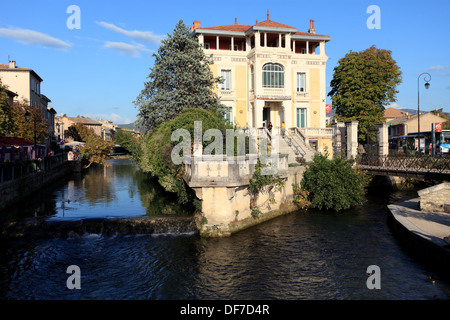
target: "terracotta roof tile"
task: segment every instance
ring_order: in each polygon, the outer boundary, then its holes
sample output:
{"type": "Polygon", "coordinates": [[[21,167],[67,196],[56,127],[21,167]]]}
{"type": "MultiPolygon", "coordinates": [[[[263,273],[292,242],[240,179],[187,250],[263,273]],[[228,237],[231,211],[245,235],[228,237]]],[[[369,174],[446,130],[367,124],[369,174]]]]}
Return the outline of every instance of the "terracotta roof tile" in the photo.
{"type": "Polygon", "coordinates": [[[274,27],[275,28],[289,28],[296,29],[295,27],[289,26],[285,24],[279,23],[268,19],[268,20],[263,21],[255,24],[254,26],[255,26],[274,27]]]}
{"type": "Polygon", "coordinates": [[[68,117],[66,118],[75,123],[88,124],[101,125],[100,123],[96,121],[89,118],[83,117],[68,117]]]}
{"type": "Polygon", "coordinates": [[[297,32],[293,35],[306,36],[311,36],[326,37],[330,37],[327,35],[317,34],[313,33],[301,32],[297,32]]]}
{"type": "Polygon", "coordinates": [[[33,142],[23,138],[13,137],[0,137],[0,146],[8,146],[6,147],[13,146],[29,146],[34,144],[33,142]]]}
{"type": "Polygon", "coordinates": [[[233,31],[244,32],[248,30],[248,29],[252,27],[251,25],[239,24],[233,24],[231,25],[227,25],[208,27],[201,27],[200,29],[214,30],[233,31]]]}
{"type": "MultiPolygon", "coordinates": [[[[276,28],[280,28],[297,29],[291,26],[273,21],[268,19],[264,21],[257,23],[253,25],[244,24],[240,24],[234,23],[236,24],[225,25],[206,27],[199,27],[199,29],[211,30],[228,31],[240,32],[244,32],[254,26],[267,27],[276,28]]],[[[297,32],[293,35],[306,36],[329,37],[328,35],[316,34],[304,32],[297,32]]]]}
{"type": "Polygon", "coordinates": [[[391,108],[386,109],[384,112],[384,117],[387,118],[393,118],[406,116],[408,113],[391,107],[391,108]]]}
{"type": "Polygon", "coordinates": [[[0,64],[0,69],[9,69],[13,70],[14,69],[25,70],[32,71],[32,69],[20,67],[10,68],[9,65],[5,64],[0,64]]]}

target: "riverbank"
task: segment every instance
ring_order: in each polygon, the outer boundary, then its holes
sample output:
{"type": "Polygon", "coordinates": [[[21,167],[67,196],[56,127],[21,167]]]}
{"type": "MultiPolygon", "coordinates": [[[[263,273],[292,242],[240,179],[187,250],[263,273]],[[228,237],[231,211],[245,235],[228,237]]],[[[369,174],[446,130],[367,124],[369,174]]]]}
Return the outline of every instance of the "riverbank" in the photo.
{"type": "Polygon", "coordinates": [[[426,212],[420,210],[420,198],[415,198],[410,200],[388,205],[388,221],[401,242],[415,255],[426,263],[439,271],[445,277],[450,278],[448,272],[450,269],[450,242],[445,242],[444,237],[450,236],[450,214],[442,212],[426,212]]]}
{"type": "Polygon", "coordinates": [[[31,195],[38,190],[72,172],[77,172],[81,171],[81,163],[78,161],[63,161],[53,165],[53,166],[37,172],[25,175],[17,179],[3,182],[0,186],[0,211],[4,210],[31,195]]]}

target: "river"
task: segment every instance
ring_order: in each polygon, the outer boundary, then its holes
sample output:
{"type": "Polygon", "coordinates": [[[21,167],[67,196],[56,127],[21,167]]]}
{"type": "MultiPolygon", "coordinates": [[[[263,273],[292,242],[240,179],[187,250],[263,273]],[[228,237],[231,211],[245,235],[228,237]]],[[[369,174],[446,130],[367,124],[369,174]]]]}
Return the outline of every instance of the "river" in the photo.
{"type": "MultiPolygon", "coordinates": [[[[365,206],[339,214],[313,211],[291,213],[237,233],[228,238],[214,239],[199,237],[197,233],[112,236],[86,234],[79,237],[40,239],[29,241],[17,240],[2,244],[0,263],[0,299],[119,299],[128,300],[157,299],[218,299],[347,300],[450,299],[450,284],[402,248],[387,224],[387,204],[417,196],[416,191],[396,191],[382,195],[370,195],[365,206]],[[366,271],[369,265],[378,265],[381,272],[381,289],[368,289],[366,271]],[[78,266],[81,273],[79,289],[68,289],[66,282],[69,276],[66,269],[71,265],[78,266]],[[437,281],[433,284],[426,280],[430,275],[437,281]]],[[[77,219],[89,217],[158,216],[187,215],[191,209],[174,205],[174,200],[146,178],[129,159],[110,160],[111,166],[91,168],[87,174],[71,176],[39,192],[31,199],[4,215],[22,218],[43,215],[55,220],[77,219]]]]}

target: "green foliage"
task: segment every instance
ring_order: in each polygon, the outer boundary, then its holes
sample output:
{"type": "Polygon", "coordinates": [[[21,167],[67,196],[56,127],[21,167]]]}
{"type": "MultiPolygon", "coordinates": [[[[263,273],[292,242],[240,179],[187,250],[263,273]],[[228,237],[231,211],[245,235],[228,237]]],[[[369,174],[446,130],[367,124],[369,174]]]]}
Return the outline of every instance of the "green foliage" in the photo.
{"type": "Polygon", "coordinates": [[[365,188],[367,181],[365,175],[359,172],[352,167],[353,162],[342,157],[337,158],[330,160],[324,155],[320,154],[316,154],[313,159],[312,163],[309,163],[301,182],[301,189],[309,192],[309,197],[311,207],[321,209],[339,211],[347,209],[354,205],[361,205],[365,200],[365,188]]]}
{"type": "Polygon", "coordinates": [[[285,182],[282,177],[271,175],[262,175],[261,170],[266,166],[258,160],[255,166],[255,170],[249,182],[248,190],[250,195],[250,209],[256,209],[256,205],[259,194],[267,187],[267,192],[270,192],[273,188],[275,191],[279,191],[285,186],[285,182]]]}
{"type": "Polygon", "coordinates": [[[333,78],[331,82],[331,90],[328,95],[331,97],[333,107],[336,111],[336,119],[339,121],[350,121],[355,120],[359,121],[359,139],[362,143],[366,141],[368,131],[374,124],[383,122],[384,110],[386,105],[396,101],[397,85],[401,83],[401,75],[402,73],[396,63],[392,58],[391,51],[377,48],[373,46],[361,52],[353,52],[351,51],[338,61],[338,65],[334,69],[333,78]]]}
{"type": "MultiPolygon", "coordinates": [[[[202,121],[202,132],[198,133],[203,137],[204,132],[209,129],[219,129],[224,133],[226,129],[232,128],[225,120],[220,113],[213,111],[209,111],[202,109],[185,109],[183,112],[173,119],[160,124],[153,130],[147,134],[140,144],[142,153],[137,162],[142,170],[149,173],[158,179],[159,183],[164,187],[166,191],[178,193],[178,201],[181,203],[188,203],[194,200],[193,193],[186,184],[183,179],[183,166],[172,161],[171,153],[174,146],[181,142],[171,140],[172,134],[176,129],[185,129],[190,132],[191,142],[191,155],[194,136],[194,121],[202,121]]],[[[212,142],[210,141],[203,141],[203,148],[212,142]]]]}
{"type": "Polygon", "coordinates": [[[79,148],[83,161],[87,163],[84,167],[89,167],[93,163],[105,165],[114,147],[114,143],[110,141],[106,141],[96,134],[92,128],[88,128],[82,124],[74,124],[68,128],[69,133],[74,140],[82,142],[85,142],[85,145],[80,145],[79,148]],[[76,140],[75,138],[80,139],[76,140]]]}
{"type": "Polygon", "coordinates": [[[258,218],[262,213],[260,209],[255,207],[256,208],[253,208],[251,212],[251,216],[254,218],[258,218]]]}
{"type": "Polygon", "coordinates": [[[49,135],[48,126],[47,122],[42,113],[40,108],[33,107],[29,106],[27,102],[21,103],[17,102],[11,105],[12,127],[10,131],[10,135],[14,137],[21,137],[34,142],[35,131],[36,133],[36,143],[43,143],[47,139],[49,135]],[[30,115],[30,120],[27,121],[25,114],[28,112],[30,115]]]}
{"type": "Polygon", "coordinates": [[[443,123],[442,128],[445,130],[450,130],[450,120],[447,120],[447,121],[443,123]]]}
{"type": "Polygon", "coordinates": [[[0,78],[0,136],[4,135],[12,130],[14,125],[13,120],[11,107],[8,102],[8,99],[7,90],[6,86],[3,86],[0,78]]]}
{"type": "Polygon", "coordinates": [[[186,108],[197,108],[211,110],[223,110],[217,95],[213,90],[221,80],[221,77],[214,78],[209,66],[213,61],[205,55],[196,38],[191,36],[189,28],[180,19],[172,35],[168,34],[167,39],[162,40],[162,44],[159,48],[157,53],[153,54],[155,61],[144,87],[134,103],[139,108],[138,125],[145,130],[150,130],[160,123],[174,118],[186,108]]]}
{"type": "Polygon", "coordinates": [[[114,137],[114,142],[122,147],[133,156],[137,156],[140,152],[140,150],[138,140],[131,132],[126,130],[120,129],[118,129],[115,134],[114,137]]]}
{"type": "Polygon", "coordinates": [[[82,124],[77,123],[79,124],[74,124],[69,127],[68,126],[68,131],[67,135],[73,139],[75,141],[81,142],[85,142],[85,140],[83,140],[82,135],[86,137],[87,137],[88,133],[87,128],[82,124]]]}
{"type": "Polygon", "coordinates": [[[292,184],[294,197],[294,203],[300,208],[306,210],[310,207],[311,203],[309,200],[309,195],[311,194],[307,191],[302,189],[300,185],[298,184],[292,184]]]}

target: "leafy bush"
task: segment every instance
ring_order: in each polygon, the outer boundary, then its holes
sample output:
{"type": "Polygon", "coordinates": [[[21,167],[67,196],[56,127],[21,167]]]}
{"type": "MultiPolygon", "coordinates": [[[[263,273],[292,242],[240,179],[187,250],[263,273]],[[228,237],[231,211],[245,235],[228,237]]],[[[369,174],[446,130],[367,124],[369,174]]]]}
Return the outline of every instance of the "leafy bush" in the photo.
{"type": "Polygon", "coordinates": [[[302,189],[299,184],[292,184],[294,197],[294,202],[299,208],[307,210],[311,203],[309,200],[309,195],[311,194],[307,191],[302,189]]]}
{"type": "MultiPolygon", "coordinates": [[[[142,153],[137,161],[142,171],[148,172],[159,181],[160,185],[164,187],[166,191],[178,193],[178,201],[181,203],[188,203],[194,201],[193,191],[188,187],[183,179],[183,164],[175,164],[172,160],[171,154],[173,147],[181,142],[171,140],[172,134],[176,129],[185,129],[189,131],[191,138],[191,155],[194,136],[194,121],[202,121],[202,132],[200,133],[203,137],[204,132],[209,129],[218,129],[224,132],[226,128],[231,130],[232,126],[227,124],[222,115],[218,112],[194,108],[186,109],[174,119],[160,124],[154,129],[140,142],[142,153]]],[[[204,148],[213,141],[203,141],[204,148]]]]}
{"type": "Polygon", "coordinates": [[[309,163],[301,182],[301,188],[309,193],[308,197],[311,202],[311,207],[319,209],[332,210],[339,211],[347,209],[354,205],[361,205],[365,200],[365,187],[367,184],[367,177],[352,167],[353,162],[342,157],[337,158],[330,160],[324,155],[320,154],[316,154],[313,159],[312,163],[309,163]]]}
{"type": "Polygon", "coordinates": [[[258,160],[255,166],[255,171],[252,176],[249,182],[248,190],[250,195],[250,208],[253,209],[256,207],[257,200],[260,193],[263,192],[265,187],[268,187],[267,193],[271,191],[271,189],[275,188],[275,191],[280,191],[285,185],[285,181],[281,177],[270,175],[263,175],[260,170],[265,166],[258,160]]]}

